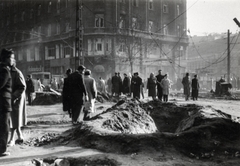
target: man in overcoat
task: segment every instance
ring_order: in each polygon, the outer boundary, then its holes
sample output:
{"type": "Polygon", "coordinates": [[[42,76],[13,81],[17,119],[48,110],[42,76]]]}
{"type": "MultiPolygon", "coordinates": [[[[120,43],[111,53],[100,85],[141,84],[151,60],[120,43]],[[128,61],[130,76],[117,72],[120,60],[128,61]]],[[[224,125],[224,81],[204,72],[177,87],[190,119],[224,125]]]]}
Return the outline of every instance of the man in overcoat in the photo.
{"type": "Polygon", "coordinates": [[[84,105],[84,100],[87,101],[88,99],[87,93],[84,82],[83,77],[84,72],[85,70],[85,66],[81,65],[80,65],[76,71],[69,75],[69,81],[70,89],[69,87],[71,105],[72,111],[72,122],[73,124],[77,124],[79,123],[78,119],[81,112],[83,112],[83,107],[84,109],[83,103],[84,105]]]}

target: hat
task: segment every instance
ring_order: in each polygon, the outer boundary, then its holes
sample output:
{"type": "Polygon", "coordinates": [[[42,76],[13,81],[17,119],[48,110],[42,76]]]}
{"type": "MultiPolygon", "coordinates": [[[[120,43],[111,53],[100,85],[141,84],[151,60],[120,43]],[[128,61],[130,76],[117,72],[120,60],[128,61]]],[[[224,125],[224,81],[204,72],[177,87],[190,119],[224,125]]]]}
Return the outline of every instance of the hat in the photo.
{"type": "Polygon", "coordinates": [[[78,70],[84,70],[86,67],[82,65],[81,64],[78,68],[78,70]]]}
{"type": "Polygon", "coordinates": [[[84,75],[91,75],[91,70],[87,69],[86,68],[84,75]]]}
{"type": "Polygon", "coordinates": [[[7,49],[3,48],[1,52],[0,59],[0,61],[4,62],[4,61],[12,56],[10,55],[15,53],[10,49],[7,49]]]}

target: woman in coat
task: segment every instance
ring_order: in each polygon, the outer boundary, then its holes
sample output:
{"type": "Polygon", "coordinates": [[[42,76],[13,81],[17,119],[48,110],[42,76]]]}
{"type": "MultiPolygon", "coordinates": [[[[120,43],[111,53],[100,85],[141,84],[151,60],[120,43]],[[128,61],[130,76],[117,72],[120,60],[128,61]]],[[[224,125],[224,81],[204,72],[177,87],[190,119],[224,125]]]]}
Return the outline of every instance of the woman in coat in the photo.
{"type": "Polygon", "coordinates": [[[148,78],[147,82],[148,96],[151,96],[154,101],[156,98],[156,84],[157,86],[156,77],[155,78],[154,73],[151,73],[149,78],[148,78]]]}
{"type": "Polygon", "coordinates": [[[94,113],[95,111],[95,100],[97,96],[97,90],[96,83],[95,79],[91,77],[91,70],[89,70],[87,69],[84,74],[84,81],[86,89],[88,96],[88,101],[85,101],[85,106],[84,111],[85,111],[84,115],[84,119],[82,120],[88,120],[90,118],[89,115],[90,113],[94,113]]]}
{"type": "Polygon", "coordinates": [[[62,97],[63,111],[67,111],[69,114],[70,119],[72,116],[72,111],[70,101],[71,101],[70,98],[70,86],[71,86],[69,82],[69,75],[72,73],[72,69],[70,67],[68,70],[67,68],[66,74],[66,78],[64,78],[63,85],[62,93],[62,97]]]}
{"type": "Polygon", "coordinates": [[[8,146],[12,146],[16,143],[23,143],[23,135],[21,131],[21,127],[26,125],[27,124],[26,107],[26,97],[25,95],[26,85],[24,77],[21,71],[15,67],[15,63],[11,68],[12,84],[12,110],[10,118],[10,124],[11,134],[8,146]],[[15,131],[17,132],[18,138],[15,142],[14,138],[15,136],[15,131]]]}
{"type": "Polygon", "coordinates": [[[170,91],[171,82],[168,78],[168,77],[167,73],[162,80],[160,84],[161,84],[163,91],[163,101],[167,102],[168,100],[169,91],[170,91]]]}

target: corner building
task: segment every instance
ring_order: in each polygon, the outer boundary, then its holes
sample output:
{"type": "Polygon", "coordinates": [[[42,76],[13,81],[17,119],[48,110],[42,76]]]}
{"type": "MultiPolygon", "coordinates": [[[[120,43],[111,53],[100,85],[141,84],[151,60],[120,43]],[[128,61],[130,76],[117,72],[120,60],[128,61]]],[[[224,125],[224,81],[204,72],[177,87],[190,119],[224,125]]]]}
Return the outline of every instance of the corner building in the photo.
{"type": "Polygon", "coordinates": [[[157,74],[158,69],[162,69],[164,73],[169,73],[171,79],[175,80],[177,76],[185,71],[184,64],[180,64],[180,59],[184,60],[186,57],[188,42],[188,38],[186,34],[186,0],[0,0],[0,48],[11,48],[15,51],[18,68],[22,71],[25,76],[34,72],[44,71],[59,75],[64,74],[67,68],[75,69],[81,63],[91,70],[93,75],[96,79],[100,76],[106,79],[112,76],[113,72],[128,73],[139,72],[141,77],[146,78],[153,72],[157,74]],[[82,52],[76,51],[76,46],[82,52]],[[76,25],[76,20],[80,21],[76,25]],[[75,30],[78,29],[78,34],[75,30]]]}

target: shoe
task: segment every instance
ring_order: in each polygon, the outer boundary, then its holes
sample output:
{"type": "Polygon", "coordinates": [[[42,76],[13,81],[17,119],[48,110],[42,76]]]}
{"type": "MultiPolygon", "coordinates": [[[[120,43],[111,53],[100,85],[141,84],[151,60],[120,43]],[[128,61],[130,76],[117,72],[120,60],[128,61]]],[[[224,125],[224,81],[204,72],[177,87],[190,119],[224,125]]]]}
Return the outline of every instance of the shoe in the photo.
{"type": "Polygon", "coordinates": [[[10,152],[3,152],[5,153],[1,153],[0,156],[0,157],[9,156],[10,154],[10,152]]]}
{"type": "Polygon", "coordinates": [[[15,144],[21,144],[25,141],[22,139],[17,139],[15,142],[15,144]]]}
{"type": "Polygon", "coordinates": [[[7,145],[7,147],[11,147],[15,145],[15,143],[12,139],[12,141],[9,141],[7,145]]]}

